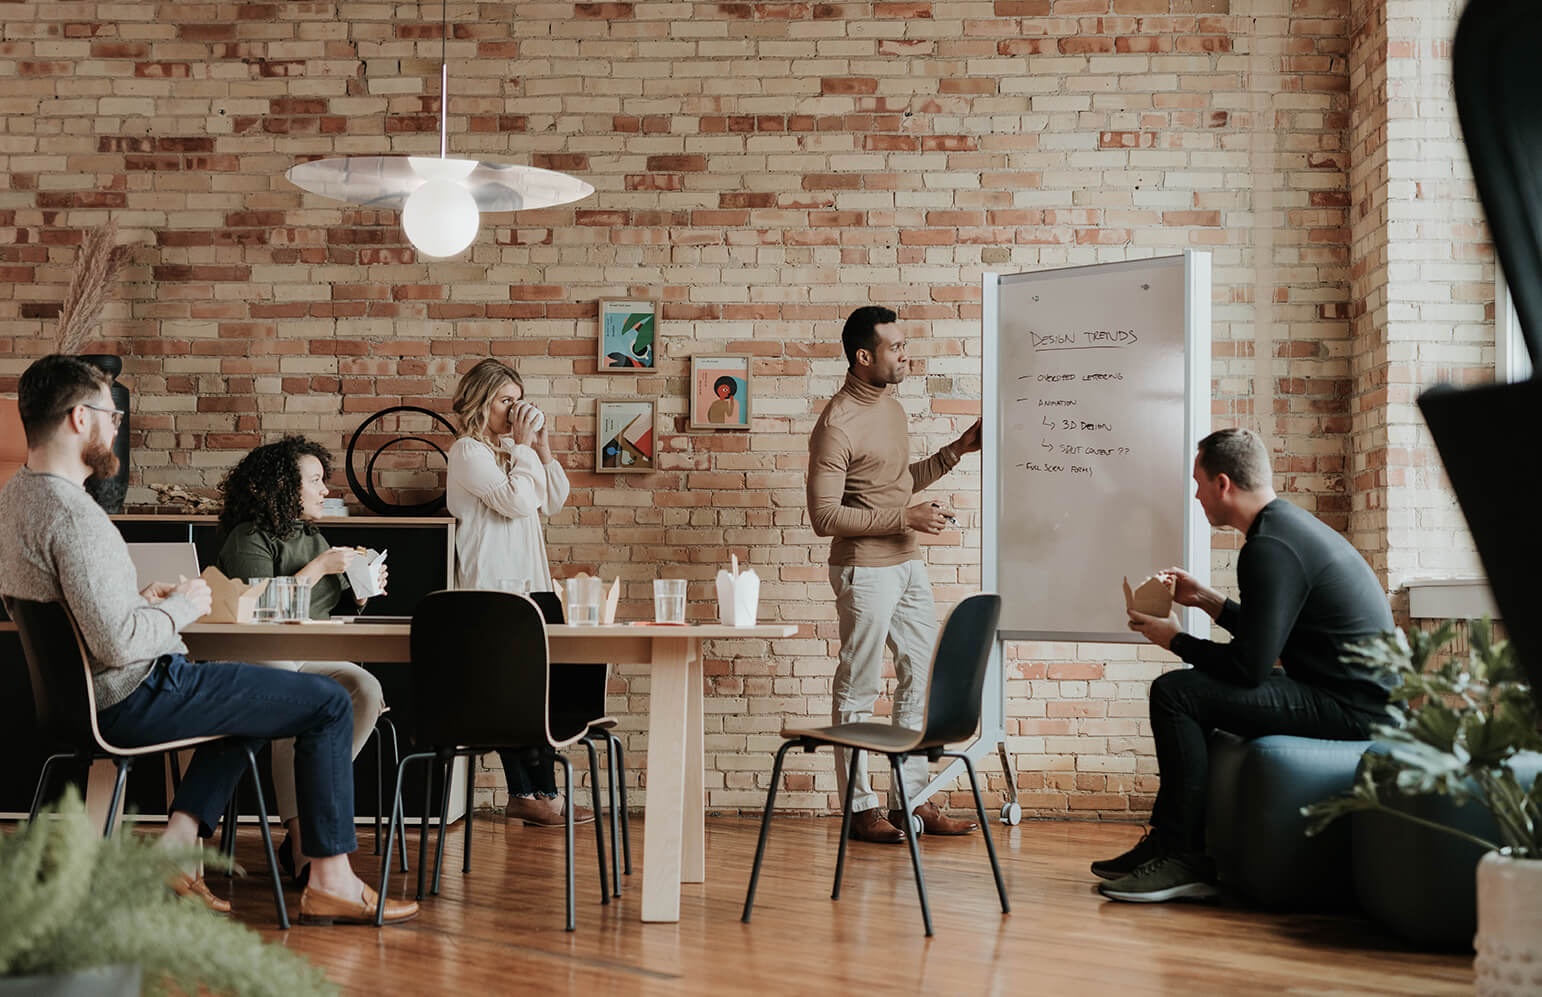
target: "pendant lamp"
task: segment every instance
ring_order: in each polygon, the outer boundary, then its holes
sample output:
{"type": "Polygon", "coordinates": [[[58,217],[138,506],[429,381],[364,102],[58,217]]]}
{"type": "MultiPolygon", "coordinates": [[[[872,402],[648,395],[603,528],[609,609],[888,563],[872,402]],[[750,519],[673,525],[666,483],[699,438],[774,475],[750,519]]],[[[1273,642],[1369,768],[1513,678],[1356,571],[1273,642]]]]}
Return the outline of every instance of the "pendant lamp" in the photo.
{"type": "Polygon", "coordinates": [[[447,2],[442,7],[441,103],[440,156],[386,156],[329,158],[298,164],[286,170],[286,177],[298,187],[327,198],[368,207],[402,211],[402,225],[409,242],[424,256],[442,258],[456,255],[468,248],[478,232],[481,214],[550,207],[577,201],[595,192],[590,184],[563,173],[523,165],[447,157],[447,2]]]}

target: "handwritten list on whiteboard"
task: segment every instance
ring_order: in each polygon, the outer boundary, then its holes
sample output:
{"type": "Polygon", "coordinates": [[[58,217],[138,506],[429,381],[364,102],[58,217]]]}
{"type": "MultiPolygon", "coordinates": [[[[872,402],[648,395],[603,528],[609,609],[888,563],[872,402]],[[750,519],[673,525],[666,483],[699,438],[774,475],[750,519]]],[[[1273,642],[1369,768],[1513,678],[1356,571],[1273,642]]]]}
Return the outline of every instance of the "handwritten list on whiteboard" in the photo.
{"type": "Polygon", "coordinates": [[[999,277],[994,401],[1000,428],[994,471],[997,590],[1004,596],[1002,630],[1079,639],[1129,640],[1121,588],[1123,576],[1135,582],[1162,568],[1188,563],[1185,552],[1193,442],[1186,405],[1186,273],[1184,256],[999,277]]]}

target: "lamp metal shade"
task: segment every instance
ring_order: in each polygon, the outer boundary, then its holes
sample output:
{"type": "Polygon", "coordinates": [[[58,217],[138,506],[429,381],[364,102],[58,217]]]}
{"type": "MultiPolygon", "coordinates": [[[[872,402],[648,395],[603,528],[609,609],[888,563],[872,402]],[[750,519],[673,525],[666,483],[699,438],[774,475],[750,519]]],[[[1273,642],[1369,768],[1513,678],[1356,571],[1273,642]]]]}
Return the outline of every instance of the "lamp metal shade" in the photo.
{"type": "Polygon", "coordinates": [[[592,185],[563,173],[529,166],[454,158],[379,156],[322,159],[295,165],[285,172],[289,180],[303,189],[320,196],[363,206],[395,210],[402,209],[410,195],[430,180],[464,172],[459,182],[471,193],[479,212],[505,212],[550,207],[573,202],[595,193],[592,185]]]}

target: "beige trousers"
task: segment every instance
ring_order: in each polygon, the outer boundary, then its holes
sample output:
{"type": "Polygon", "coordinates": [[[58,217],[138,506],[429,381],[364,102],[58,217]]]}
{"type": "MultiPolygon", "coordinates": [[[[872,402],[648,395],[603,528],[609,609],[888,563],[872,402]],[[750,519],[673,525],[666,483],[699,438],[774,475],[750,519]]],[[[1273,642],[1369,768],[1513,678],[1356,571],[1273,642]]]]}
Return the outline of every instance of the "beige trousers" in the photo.
{"type": "MultiPolygon", "coordinates": [[[[897,681],[890,723],[918,730],[922,723],[932,657],[937,636],[935,605],[924,561],[914,560],[888,567],[829,566],[829,575],[835,594],[841,648],[832,689],[832,722],[836,724],[869,722],[881,685],[884,646],[892,650],[897,681]]],[[[912,809],[925,802],[920,796],[928,781],[928,768],[925,756],[910,756],[903,765],[903,779],[912,809]]],[[[867,753],[858,754],[852,812],[859,812],[880,806],[869,782],[867,753]]],[[[836,772],[839,791],[844,801],[850,759],[847,749],[836,747],[836,772]]],[[[900,809],[899,792],[890,790],[890,809],[900,809]]]]}
{"type": "MultiPolygon", "coordinates": [[[[367,741],[384,707],[383,694],[379,681],[365,669],[350,662],[328,661],[265,661],[252,664],[331,677],[348,691],[353,707],[353,731],[351,757],[356,758],[367,741]]],[[[294,769],[294,738],[283,738],[272,741],[272,768],[278,813],[284,823],[299,816],[294,769]]],[[[348,806],[351,813],[352,804],[349,800],[348,806]]]]}

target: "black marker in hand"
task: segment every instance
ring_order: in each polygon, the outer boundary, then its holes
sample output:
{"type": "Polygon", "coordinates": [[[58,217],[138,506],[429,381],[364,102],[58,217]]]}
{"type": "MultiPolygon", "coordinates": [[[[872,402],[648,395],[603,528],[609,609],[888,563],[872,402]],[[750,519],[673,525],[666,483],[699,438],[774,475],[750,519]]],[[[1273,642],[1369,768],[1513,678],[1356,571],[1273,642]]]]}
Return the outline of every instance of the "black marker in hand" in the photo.
{"type": "MultiPolygon", "coordinates": [[[[949,525],[957,527],[958,523],[957,519],[952,515],[944,512],[944,518],[949,525]]],[[[937,502],[931,503],[932,507],[941,509],[941,507],[937,502]]]]}

